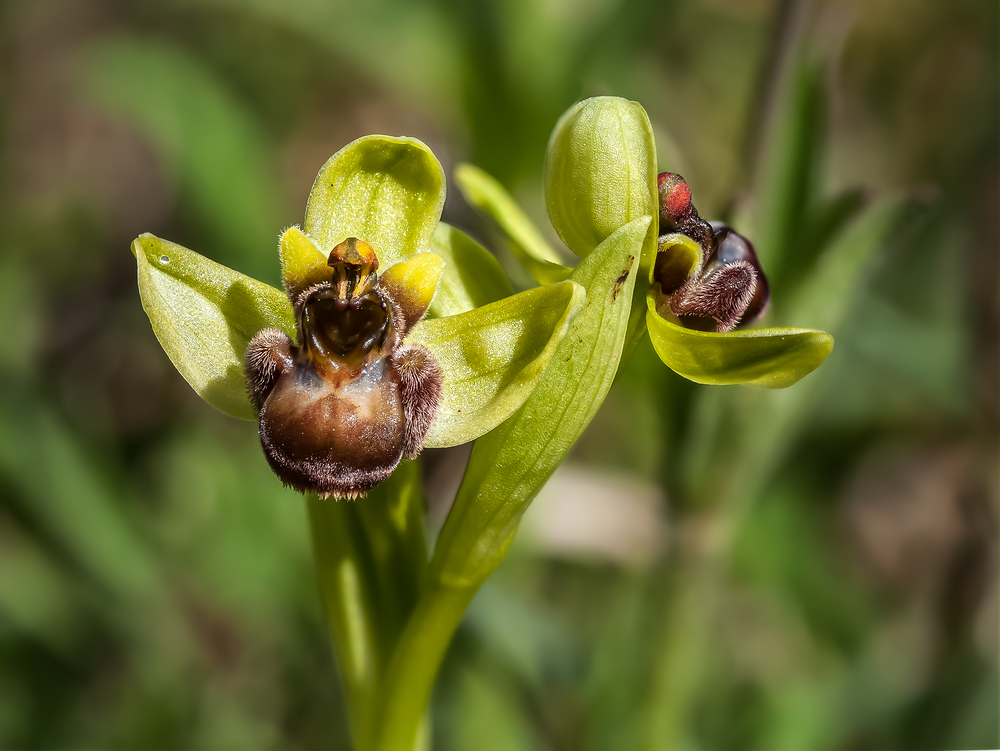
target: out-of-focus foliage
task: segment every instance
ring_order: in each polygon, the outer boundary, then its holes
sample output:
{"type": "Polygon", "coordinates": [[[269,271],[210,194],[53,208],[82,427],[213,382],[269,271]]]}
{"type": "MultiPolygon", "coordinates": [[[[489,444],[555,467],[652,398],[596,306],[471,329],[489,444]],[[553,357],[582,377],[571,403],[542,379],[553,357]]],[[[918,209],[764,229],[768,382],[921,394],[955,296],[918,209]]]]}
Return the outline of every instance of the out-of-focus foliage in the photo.
{"type": "MultiPolygon", "coordinates": [[[[773,305],[763,325],[807,325],[834,333],[837,347],[823,367],[786,392],[696,386],[666,370],[646,341],[635,349],[593,424],[527,515],[511,554],[478,595],[446,661],[434,707],[435,749],[951,749],[998,747],[997,527],[998,371],[998,8],[985,0],[594,2],[403,2],[11,0],[0,7],[0,394],[0,746],[7,748],[347,748],[348,736],[311,566],[303,500],[280,487],[262,460],[252,427],[205,409],[160,351],[139,304],[129,242],[143,231],[166,236],[276,285],[278,233],[296,222],[318,166],[345,144],[367,133],[411,134],[431,145],[446,169],[468,161],[500,179],[540,227],[546,227],[542,173],[546,142],[559,115],[581,97],[611,93],[643,103],[655,131],[660,168],[684,173],[703,216],[726,219],[754,241],[772,283],[773,305]]],[[[500,238],[450,189],[444,217],[493,249],[520,288],[533,285],[500,238]]],[[[465,459],[450,450],[426,455],[431,525],[439,528],[465,459]]]]}

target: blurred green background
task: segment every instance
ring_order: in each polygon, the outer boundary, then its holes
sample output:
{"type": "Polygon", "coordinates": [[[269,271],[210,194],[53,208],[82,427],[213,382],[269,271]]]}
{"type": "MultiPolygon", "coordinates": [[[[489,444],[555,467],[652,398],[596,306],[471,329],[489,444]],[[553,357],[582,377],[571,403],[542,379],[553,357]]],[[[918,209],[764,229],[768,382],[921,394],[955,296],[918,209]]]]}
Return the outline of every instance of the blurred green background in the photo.
{"type": "MultiPolygon", "coordinates": [[[[200,402],[163,356],[140,306],[129,244],[140,232],[152,231],[270,283],[278,283],[277,235],[300,218],[319,165],[344,144],[367,133],[412,134],[429,144],[447,169],[468,160],[498,176],[547,232],[540,178],[546,141],[560,113],[583,96],[615,94],[642,102],[656,129],[661,168],[683,172],[703,216],[729,218],[755,241],[771,280],[777,321],[794,289],[837,297],[838,312],[789,323],[832,327],[838,344],[825,366],[787,393],[693,386],[667,370],[644,343],[627,362],[595,423],[528,513],[509,558],[477,596],[447,658],[432,707],[436,750],[982,749],[999,747],[997,516],[1000,505],[1000,201],[998,5],[990,0],[447,0],[340,2],[317,0],[6,0],[0,7],[0,685],[0,747],[26,749],[347,749],[347,727],[312,573],[303,501],[279,485],[262,460],[253,426],[224,417],[200,402]],[[853,271],[816,272],[836,245],[860,248],[853,271]]],[[[458,449],[426,454],[430,534],[442,523],[468,454],[458,449]]],[[[520,287],[529,282],[495,232],[451,190],[444,216],[492,247],[520,287]]]]}

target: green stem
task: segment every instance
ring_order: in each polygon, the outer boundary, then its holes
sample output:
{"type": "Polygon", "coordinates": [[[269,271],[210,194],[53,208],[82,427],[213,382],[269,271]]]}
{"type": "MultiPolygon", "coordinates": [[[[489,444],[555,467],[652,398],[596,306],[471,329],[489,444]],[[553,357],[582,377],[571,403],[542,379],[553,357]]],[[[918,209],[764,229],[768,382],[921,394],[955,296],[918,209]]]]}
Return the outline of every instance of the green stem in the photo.
{"type": "Polygon", "coordinates": [[[373,585],[370,568],[364,564],[363,549],[364,538],[350,505],[329,499],[322,500],[312,493],[307,500],[316,569],[330,635],[344,688],[355,748],[359,751],[368,747],[367,738],[377,698],[378,650],[374,619],[373,585]]]}
{"type": "Polygon", "coordinates": [[[378,719],[379,729],[373,748],[377,751],[409,751],[420,746],[427,739],[421,739],[421,727],[437,674],[451,640],[478,586],[457,588],[435,583],[424,593],[395,649],[394,656],[388,667],[382,687],[381,710],[378,719]]]}
{"type": "MultiPolygon", "coordinates": [[[[335,655],[345,690],[355,751],[368,751],[375,748],[388,656],[392,654],[419,598],[427,570],[419,462],[403,462],[391,478],[375,489],[361,502],[322,500],[312,494],[307,501],[317,574],[335,655]]],[[[404,751],[415,751],[421,717],[416,718],[413,743],[396,747],[404,751]]]]}

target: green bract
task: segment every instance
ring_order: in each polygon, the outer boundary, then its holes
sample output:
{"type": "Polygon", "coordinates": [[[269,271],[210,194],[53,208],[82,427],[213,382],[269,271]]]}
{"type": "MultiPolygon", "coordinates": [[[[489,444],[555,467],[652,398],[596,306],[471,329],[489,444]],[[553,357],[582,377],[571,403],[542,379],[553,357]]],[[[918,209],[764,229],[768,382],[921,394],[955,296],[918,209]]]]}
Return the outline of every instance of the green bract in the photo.
{"type": "MultiPolygon", "coordinates": [[[[326,266],[325,252],[348,237],[360,237],[377,249],[383,279],[431,295],[438,284],[441,300],[430,312],[443,317],[421,321],[411,329],[405,341],[422,343],[436,356],[443,369],[442,407],[427,438],[432,446],[449,446],[472,440],[513,413],[527,397],[584,299],[583,289],[571,281],[507,297],[511,289],[495,260],[467,236],[438,223],[446,186],[441,166],[427,147],[416,139],[370,136],[354,141],[331,158],[319,173],[307,205],[304,234],[289,231],[282,252],[286,283],[307,284],[312,264],[326,266]],[[414,256],[433,249],[441,255],[427,254],[425,263],[414,256]]],[[[248,341],[263,328],[276,327],[295,338],[295,320],[286,294],[170,242],[145,233],[133,243],[141,300],[157,337],[173,364],[200,396],[227,414],[246,419],[256,418],[244,382],[244,357],[248,341]]]]}

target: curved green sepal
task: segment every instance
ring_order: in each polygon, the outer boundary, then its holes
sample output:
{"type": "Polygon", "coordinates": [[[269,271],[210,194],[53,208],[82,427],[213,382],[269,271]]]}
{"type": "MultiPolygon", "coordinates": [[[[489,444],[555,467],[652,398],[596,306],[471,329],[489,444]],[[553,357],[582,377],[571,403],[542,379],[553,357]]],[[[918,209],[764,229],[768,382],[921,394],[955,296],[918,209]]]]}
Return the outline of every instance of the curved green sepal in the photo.
{"type": "Polygon", "coordinates": [[[455,503],[437,542],[432,559],[432,574],[446,586],[479,586],[500,561],[525,509],[561,462],[596,413],[612,385],[623,352],[632,307],[631,300],[639,275],[639,256],[643,251],[652,217],[644,215],[620,229],[575,268],[571,279],[587,289],[586,304],[571,324],[543,376],[521,408],[496,429],[476,442],[455,503]]]}
{"type": "Polygon", "coordinates": [[[546,241],[538,229],[500,183],[486,172],[470,164],[459,164],[455,169],[453,175],[456,184],[468,203],[491,217],[500,227],[508,238],[512,250],[520,262],[539,283],[547,284],[567,279],[572,270],[562,264],[558,254],[546,241]]]}
{"type": "Polygon", "coordinates": [[[433,237],[431,250],[441,256],[445,262],[441,283],[428,312],[430,317],[441,317],[465,312],[515,294],[514,290],[496,258],[486,249],[462,231],[440,221],[433,237]]]}
{"type": "Polygon", "coordinates": [[[211,405],[234,417],[256,420],[256,415],[247,395],[244,377],[244,360],[247,344],[258,331],[267,327],[281,328],[294,338],[295,325],[290,304],[283,292],[212,261],[192,251],[147,233],[140,236],[132,244],[138,267],[138,285],[143,307],[149,318],[156,336],[172,363],[197,393],[211,405]]]}
{"type": "Polygon", "coordinates": [[[373,135],[358,139],[334,154],[321,169],[309,195],[303,229],[317,244],[321,252],[327,252],[348,237],[357,237],[372,245],[382,266],[388,266],[405,257],[428,250],[443,207],[445,196],[445,176],[441,165],[427,146],[417,139],[373,135]]]}
{"type": "Polygon", "coordinates": [[[736,331],[723,333],[705,332],[684,328],[663,318],[656,313],[653,293],[647,297],[647,326],[653,346],[661,360],[679,375],[697,383],[719,385],[743,384],[771,389],[785,388],[792,385],[818,367],[833,350],[833,336],[821,331],[795,328],[776,328],[736,331]]]}
{"type": "Polygon", "coordinates": [[[583,287],[570,280],[529,290],[463,314],[421,322],[413,330],[407,341],[424,345],[431,350],[440,363],[444,376],[442,403],[425,442],[426,447],[446,447],[468,442],[493,429],[521,406],[534,388],[576,314],[584,305],[586,294],[583,287]]]}
{"type": "Polygon", "coordinates": [[[432,251],[417,254],[394,264],[378,277],[380,286],[387,290],[401,309],[408,329],[424,316],[433,299],[443,272],[444,259],[432,251]]]}
{"type": "Polygon", "coordinates": [[[291,226],[283,233],[279,241],[279,252],[281,264],[282,280],[285,291],[293,299],[310,286],[331,279],[332,271],[328,265],[328,256],[322,253],[311,238],[307,237],[297,226],[291,226]]]}
{"type": "Polygon", "coordinates": [[[557,124],[548,146],[545,169],[545,196],[550,220],[560,237],[577,255],[584,257],[619,228],[644,215],[656,217],[658,212],[656,151],[652,128],[645,110],[637,103],[614,97],[597,97],[580,102],[565,113],[557,124]]]}

